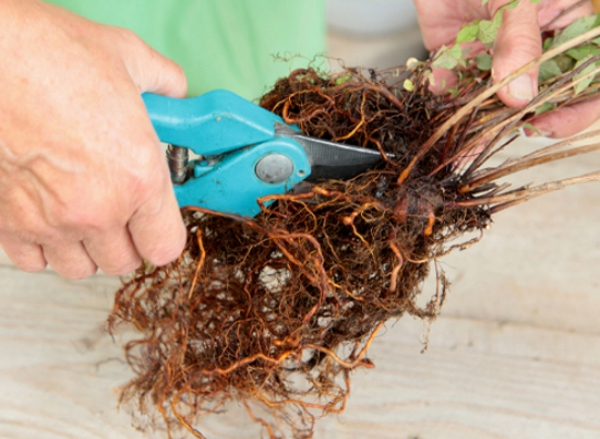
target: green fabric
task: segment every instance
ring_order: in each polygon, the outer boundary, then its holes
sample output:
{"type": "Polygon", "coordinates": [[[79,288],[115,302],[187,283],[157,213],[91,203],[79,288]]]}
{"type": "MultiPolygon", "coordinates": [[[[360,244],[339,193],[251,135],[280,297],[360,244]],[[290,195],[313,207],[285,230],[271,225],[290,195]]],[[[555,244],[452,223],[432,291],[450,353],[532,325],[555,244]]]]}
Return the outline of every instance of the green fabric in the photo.
{"type": "Polygon", "coordinates": [[[299,67],[305,67],[314,56],[325,52],[325,0],[86,0],[49,0],[49,2],[62,6],[93,20],[131,29],[158,51],[178,62],[184,69],[188,78],[190,95],[197,95],[216,88],[225,88],[250,99],[257,98],[280,77],[299,67]],[[274,55],[302,55],[289,62],[275,61],[274,55]]]}

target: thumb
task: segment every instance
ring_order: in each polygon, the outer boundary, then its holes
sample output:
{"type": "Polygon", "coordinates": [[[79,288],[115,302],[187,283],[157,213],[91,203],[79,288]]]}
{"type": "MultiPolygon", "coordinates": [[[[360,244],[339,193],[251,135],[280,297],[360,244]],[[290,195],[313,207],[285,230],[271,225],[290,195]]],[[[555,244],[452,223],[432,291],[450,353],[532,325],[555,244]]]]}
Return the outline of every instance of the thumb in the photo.
{"type": "MultiPolygon", "coordinates": [[[[519,68],[541,55],[542,51],[540,31],[538,20],[538,4],[530,0],[519,1],[515,9],[508,9],[503,12],[503,21],[494,44],[494,54],[492,68],[495,83],[500,81],[519,68]]],[[[498,91],[498,96],[507,106],[519,108],[524,107],[538,92],[538,68],[532,68],[531,70],[516,78],[505,87],[498,91]]]]}
{"type": "Polygon", "coordinates": [[[148,45],[140,38],[132,32],[126,31],[127,35],[123,60],[131,78],[138,87],[140,93],[149,92],[177,98],[182,98],[186,96],[187,92],[187,80],[183,69],[174,61],[164,56],[148,45]]]}
{"type": "MultiPolygon", "coordinates": [[[[152,130],[156,145],[146,144],[150,149],[150,159],[138,158],[136,164],[147,171],[139,183],[137,200],[139,204],[128,223],[128,228],[135,247],[141,257],[156,265],[163,265],[177,258],[185,246],[187,233],[173,189],[168,168],[154,131],[152,130]]],[[[137,87],[139,93],[150,92],[183,99],[187,92],[187,80],[182,68],[178,64],[156,51],[131,32],[126,31],[121,52],[124,65],[131,79],[137,87]]],[[[148,128],[152,129],[150,122],[146,115],[148,128]]],[[[138,145],[141,150],[145,145],[138,145]]]]}

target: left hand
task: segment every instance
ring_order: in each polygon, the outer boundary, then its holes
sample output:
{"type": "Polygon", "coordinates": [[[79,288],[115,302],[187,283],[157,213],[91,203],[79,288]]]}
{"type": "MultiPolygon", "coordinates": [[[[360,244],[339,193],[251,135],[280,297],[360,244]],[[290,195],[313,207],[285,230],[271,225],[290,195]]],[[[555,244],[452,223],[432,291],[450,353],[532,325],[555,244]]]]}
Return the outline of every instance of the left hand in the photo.
{"type": "MultiPolygon", "coordinates": [[[[541,30],[555,19],[561,12],[577,3],[579,0],[541,0],[538,4],[528,0],[521,0],[516,8],[504,11],[503,21],[493,45],[492,73],[494,82],[498,82],[520,67],[541,55],[542,51],[541,30]]],[[[417,10],[424,41],[427,49],[432,50],[444,45],[452,45],[462,25],[477,19],[491,19],[498,10],[510,0],[491,0],[484,5],[481,0],[414,0],[417,10]]],[[[573,105],[541,116],[530,122],[546,137],[568,137],[586,128],[600,117],[600,100],[573,105]]],[[[522,108],[538,93],[538,69],[534,68],[511,82],[497,93],[500,100],[510,107],[522,108]]],[[[576,19],[593,13],[592,3],[587,3],[577,8],[552,24],[549,29],[564,28],[576,19]]]]}

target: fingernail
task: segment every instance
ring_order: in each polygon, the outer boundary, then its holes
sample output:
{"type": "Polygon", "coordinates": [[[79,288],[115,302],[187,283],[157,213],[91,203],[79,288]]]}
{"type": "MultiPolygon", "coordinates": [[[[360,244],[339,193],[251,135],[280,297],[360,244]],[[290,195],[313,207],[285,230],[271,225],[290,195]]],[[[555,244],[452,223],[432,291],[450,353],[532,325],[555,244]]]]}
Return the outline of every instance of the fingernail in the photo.
{"type": "Polygon", "coordinates": [[[530,76],[523,74],[508,84],[508,93],[512,96],[518,99],[529,101],[534,97],[534,93],[532,81],[530,76]]]}

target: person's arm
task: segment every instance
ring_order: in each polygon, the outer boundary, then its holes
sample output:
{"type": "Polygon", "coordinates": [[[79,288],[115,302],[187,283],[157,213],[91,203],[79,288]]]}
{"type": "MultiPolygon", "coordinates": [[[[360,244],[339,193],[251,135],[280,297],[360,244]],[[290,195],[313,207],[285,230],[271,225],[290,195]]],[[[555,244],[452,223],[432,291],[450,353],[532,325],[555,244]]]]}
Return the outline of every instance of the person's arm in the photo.
{"type": "Polygon", "coordinates": [[[16,266],[26,271],[38,271],[49,265],[67,278],[82,278],[93,275],[99,267],[108,274],[123,275],[138,267],[143,258],[156,265],[165,264],[178,257],[185,243],[186,233],[170,181],[168,168],[158,139],[150,122],[140,95],[145,91],[183,98],[187,88],[185,76],[179,66],[157,53],[129,31],[97,24],[54,6],[35,0],[0,0],[0,55],[2,59],[0,113],[0,244],[16,266]]]}
{"type": "MultiPolygon", "coordinates": [[[[552,22],[560,13],[578,2],[578,0],[542,0],[535,2],[528,0],[520,0],[517,8],[503,11],[503,22],[493,46],[493,58],[492,69],[494,81],[499,82],[511,73],[541,54],[541,44],[540,29],[551,23],[550,29],[563,28],[577,18],[594,13],[590,2],[577,8],[557,21],[552,22]]],[[[489,19],[510,0],[491,0],[484,5],[482,0],[414,0],[418,11],[420,25],[426,47],[431,50],[453,42],[462,25],[477,19],[489,19]]],[[[588,126],[600,117],[600,102],[590,102],[574,105],[536,118],[532,123],[542,133],[551,137],[564,137],[577,133],[588,126]]],[[[532,69],[499,91],[497,96],[507,105],[513,107],[523,107],[537,94],[538,80],[538,69],[532,69]]]]}

